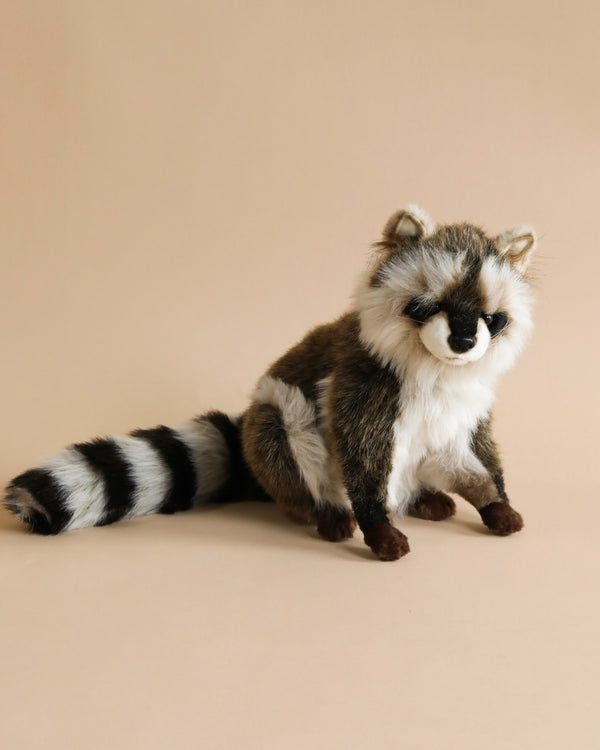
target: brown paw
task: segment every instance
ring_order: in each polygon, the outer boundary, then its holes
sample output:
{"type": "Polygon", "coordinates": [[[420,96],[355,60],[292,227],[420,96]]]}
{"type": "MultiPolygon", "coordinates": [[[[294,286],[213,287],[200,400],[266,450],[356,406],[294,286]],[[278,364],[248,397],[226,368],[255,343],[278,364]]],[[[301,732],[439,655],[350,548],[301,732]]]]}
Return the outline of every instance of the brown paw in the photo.
{"type": "Polygon", "coordinates": [[[319,534],[325,541],[338,542],[351,538],[353,536],[356,526],[356,521],[352,513],[343,509],[331,508],[327,508],[319,511],[318,524],[317,528],[319,534]]]}
{"type": "Polygon", "coordinates": [[[443,492],[438,492],[424,491],[419,496],[416,501],[410,508],[408,512],[411,516],[426,520],[438,521],[447,519],[454,515],[456,511],[454,500],[443,492]]]}
{"type": "Polygon", "coordinates": [[[520,531],[523,526],[523,520],[520,514],[510,506],[509,502],[503,501],[498,501],[485,506],[479,510],[482,519],[484,523],[490,530],[499,535],[508,535],[520,531]]]}
{"type": "Polygon", "coordinates": [[[388,524],[382,524],[364,532],[365,542],[381,560],[388,561],[396,560],[405,555],[410,551],[408,540],[404,534],[394,527],[388,524]]]}

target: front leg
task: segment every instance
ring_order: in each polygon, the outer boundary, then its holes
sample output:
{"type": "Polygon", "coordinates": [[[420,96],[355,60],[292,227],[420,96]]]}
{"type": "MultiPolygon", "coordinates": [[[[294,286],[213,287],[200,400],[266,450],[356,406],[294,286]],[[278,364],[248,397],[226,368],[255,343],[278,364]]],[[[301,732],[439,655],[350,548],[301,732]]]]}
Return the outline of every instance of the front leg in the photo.
{"type": "Polygon", "coordinates": [[[354,514],[359,526],[363,533],[365,542],[379,559],[385,561],[394,561],[407,554],[410,550],[407,537],[398,529],[391,524],[385,505],[385,484],[380,480],[369,476],[368,467],[345,461],[344,474],[346,487],[353,506],[354,514]]]}
{"type": "Polygon", "coordinates": [[[481,421],[472,436],[470,444],[471,458],[469,469],[457,475],[451,488],[467,500],[478,510],[485,525],[493,532],[499,535],[507,535],[520,531],[523,526],[523,518],[510,504],[505,490],[503,473],[498,450],[492,436],[490,418],[481,421]]]}
{"type": "Polygon", "coordinates": [[[387,484],[391,471],[393,440],[393,427],[397,411],[399,384],[394,375],[383,369],[364,351],[357,351],[346,369],[334,377],[328,399],[331,430],[332,448],[338,459],[347,493],[351,502],[355,518],[364,535],[365,542],[381,560],[396,560],[408,553],[410,549],[406,536],[391,524],[387,510],[387,484]]]}
{"type": "Polygon", "coordinates": [[[505,536],[520,531],[523,527],[523,520],[521,515],[511,506],[505,493],[499,491],[493,480],[487,475],[468,474],[457,478],[453,489],[473,505],[479,512],[483,522],[491,531],[498,535],[505,536]]]}

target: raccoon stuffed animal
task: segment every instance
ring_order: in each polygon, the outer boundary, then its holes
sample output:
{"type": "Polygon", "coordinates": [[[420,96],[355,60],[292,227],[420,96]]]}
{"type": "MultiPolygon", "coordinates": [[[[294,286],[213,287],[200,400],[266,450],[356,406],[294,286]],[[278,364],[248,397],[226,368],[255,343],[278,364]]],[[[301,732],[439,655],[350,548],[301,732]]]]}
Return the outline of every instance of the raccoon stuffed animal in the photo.
{"type": "Polygon", "coordinates": [[[505,491],[501,463],[491,430],[490,415],[497,379],[513,362],[531,330],[531,299],[525,271],[536,243],[535,231],[523,225],[493,238],[469,223],[437,226],[419,207],[411,206],[396,212],[386,224],[373,261],[355,293],[352,309],[333,323],[317,327],[269,368],[255,388],[249,408],[237,419],[215,411],[196,418],[176,429],[163,426],[74,445],[12,480],[3,503],[36,533],[51,534],[155,512],[169,513],[218,499],[231,499],[254,488],[280,504],[294,517],[316,523],[321,538],[336,542],[352,537],[357,523],[369,548],[382,560],[396,560],[409,551],[408,539],[393,525],[389,517],[407,514],[438,521],[454,514],[454,502],[445,492],[456,492],[477,508],[486,527],[503,536],[522,529],[522,517],[511,507],[505,491]]]}

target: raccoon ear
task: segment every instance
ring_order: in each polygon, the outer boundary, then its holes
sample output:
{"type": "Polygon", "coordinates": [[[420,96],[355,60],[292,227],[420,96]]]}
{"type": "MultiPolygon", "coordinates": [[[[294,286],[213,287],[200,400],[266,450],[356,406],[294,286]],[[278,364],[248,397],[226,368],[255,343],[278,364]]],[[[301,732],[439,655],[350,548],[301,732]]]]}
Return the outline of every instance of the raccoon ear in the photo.
{"type": "Polygon", "coordinates": [[[531,227],[527,225],[520,225],[497,236],[494,241],[497,249],[500,254],[507,258],[514,267],[521,272],[525,270],[537,245],[537,236],[535,230],[531,227]]]}
{"type": "Polygon", "coordinates": [[[418,206],[412,204],[394,213],[387,222],[383,230],[383,243],[392,243],[397,242],[406,237],[415,238],[427,237],[435,231],[435,225],[431,218],[418,206]]]}

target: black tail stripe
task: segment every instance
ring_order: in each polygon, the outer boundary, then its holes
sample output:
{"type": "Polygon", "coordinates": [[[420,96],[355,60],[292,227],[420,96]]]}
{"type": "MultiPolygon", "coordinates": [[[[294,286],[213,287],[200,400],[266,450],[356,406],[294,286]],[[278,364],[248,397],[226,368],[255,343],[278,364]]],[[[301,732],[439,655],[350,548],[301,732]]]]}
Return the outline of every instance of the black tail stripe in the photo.
{"type": "Polygon", "coordinates": [[[229,477],[226,483],[219,491],[217,496],[210,499],[225,501],[240,500],[244,499],[243,495],[249,495],[254,499],[267,499],[265,493],[259,486],[251,472],[243,456],[241,436],[241,426],[242,418],[232,419],[224,413],[217,411],[212,411],[195,419],[199,422],[208,421],[220,432],[226,442],[230,458],[229,477]]]}
{"type": "Polygon", "coordinates": [[[38,468],[29,470],[12,480],[8,488],[7,506],[11,509],[10,494],[12,488],[22,488],[28,491],[33,497],[48,513],[50,520],[42,513],[32,508],[27,517],[22,517],[34,533],[46,535],[59,533],[66,527],[72,516],[66,505],[66,499],[67,493],[54,478],[51,471],[45,469],[38,468]]]}
{"type": "Polygon", "coordinates": [[[122,519],[131,509],[134,501],[135,483],[128,463],[120,450],[113,440],[100,438],[90,442],[77,444],[72,447],[85,457],[89,465],[103,477],[106,489],[106,503],[104,515],[95,525],[106,525],[122,519]]]}
{"type": "Polygon", "coordinates": [[[182,440],[178,438],[174,430],[165,426],[159,426],[152,429],[140,429],[131,433],[132,437],[144,439],[157,451],[170,471],[171,477],[171,486],[159,510],[162,513],[171,513],[181,510],[188,510],[192,505],[197,486],[195,471],[189,449],[182,440]]]}

